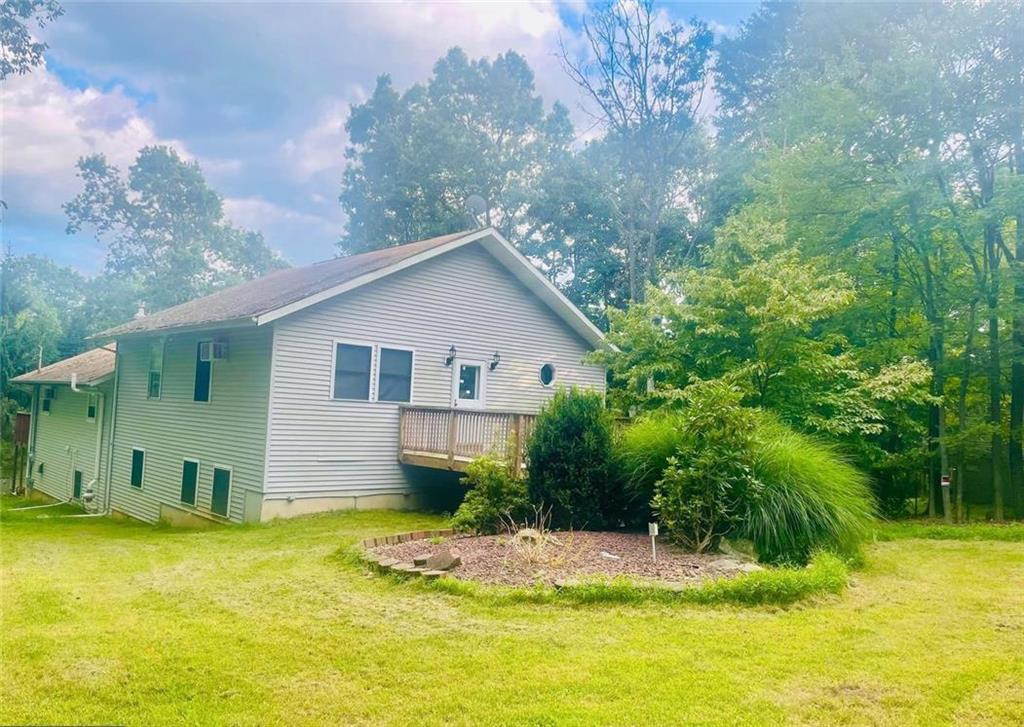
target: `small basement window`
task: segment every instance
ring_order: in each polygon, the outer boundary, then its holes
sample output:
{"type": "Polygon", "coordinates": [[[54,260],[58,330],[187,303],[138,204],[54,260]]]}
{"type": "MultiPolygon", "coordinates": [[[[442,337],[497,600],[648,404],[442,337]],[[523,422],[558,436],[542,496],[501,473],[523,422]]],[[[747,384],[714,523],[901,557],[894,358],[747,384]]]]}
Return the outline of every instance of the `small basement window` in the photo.
{"type": "Polygon", "coordinates": [[[372,353],[372,347],[368,346],[343,343],[337,343],[335,351],[333,398],[342,399],[370,400],[370,388],[372,353]]]}
{"type": "Polygon", "coordinates": [[[199,402],[209,402],[211,394],[212,374],[212,361],[210,356],[203,353],[210,351],[210,342],[206,341],[197,343],[195,364],[194,401],[199,402]]]}
{"type": "Polygon", "coordinates": [[[164,340],[162,339],[151,343],[148,375],[148,379],[147,398],[154,399],[160,399],[162,391],[162,371],[164,359],[164,340]]]}
{"type": "Polygon", "coordinates": [[[388,348],[381,347],[378,365],[378,400],[388,402],[411,402],[413,367],[413,354],[411,350],[388,348]]]}
{"type": "Polygon", "coordinates": [[[547,387],[552,385],[556,378],[556,369],[554,365],[546,362],[540,369],[539,374],[539,378],[542,385],[547,387]]]}
{"type": "Polygon", "coordinates": [[[130,486],[141,489],[143,485],[145,464],[145,451],[138,448],[132,448],[131,463],[130,486]]]}

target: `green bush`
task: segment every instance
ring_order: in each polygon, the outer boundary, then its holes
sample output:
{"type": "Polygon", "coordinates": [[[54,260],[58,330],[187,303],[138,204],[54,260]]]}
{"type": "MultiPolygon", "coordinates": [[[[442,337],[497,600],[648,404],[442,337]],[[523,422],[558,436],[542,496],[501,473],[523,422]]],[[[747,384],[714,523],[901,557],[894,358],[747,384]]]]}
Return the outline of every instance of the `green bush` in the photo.
{"type": "Polygon", "coordinates": [[[501,529],[503,522],[522,520],[530,510],[525,482],[511,474],[507,466],[489,457],[479,457],[470,463],[461,482],[470,488],[452,520],[453,528],[464,531],[475,531],[492,535],[501,529]]]}
{"type": "Polygon", "coordinates": [[[866,476],[849,463],[834,447],[814,437],[796,432],[777,421],[762,415],[753,438],[752,471],[762,486],[758,497],[750,500],[740,534],[752,540],[762,561],[805,564],[815,550],[828,549],[846,555],[853,555],[868,532],[875,517],[874,499],[866,476]]]}
{"type": "Polygon", "coordinates": [[[661,479],[657,481],[651,505],[664,525],[671,540],[693,551],[702,552],[716,548],[720,539],[740,526],[749,502],[757,499],[760,487],[750,467],[751,433],[756,420],[753,411],[740,406],[740,394],[725,384],[709,382],[692,385],[687,390],[687,406],[678,420],[679,441],[674,456],[669,458],[661,479]]]}
{"type": "Polygon", "coordinates": [[[539,414],[527,450],[529,464],[527,482],[529,498],[533,504],[551,507],[553,526],[599,529],[608,525],[615,526],[621,518],[621,491],[615,479],[611,460],[612,438],[612,422],[601,394],[574,389],[559,390],[539,414]]]}
{"type": "Polygon", "coordinates": [[[811,436],[797,433],[764,413],[748,409],[737,411],[738,402],[722,383],[708,382],[688,386],[684,408],[677,412],[651,414],[628,428],[620,437],[617,457],[628,491],[636,499],[649,492],[652,505],[660,492],[657,509],[670,535],[674,529],[677,541],[687,544],[678,526],[682,522],[708,521],[715,492],[719,503],[716,515],[719,535],[733,529],[732,535],[752,540],[760,559],[767,562],[805,564],[813,550],[828,549],[851,556],[866,535],[874,517],[874,501],[865,476],[847,462],[837,449],[811,436]],[[743,497],[741,503],[725,495],[730,489],[743,497]],[[694,500],[693,488],[702,494],[694,500]]]}

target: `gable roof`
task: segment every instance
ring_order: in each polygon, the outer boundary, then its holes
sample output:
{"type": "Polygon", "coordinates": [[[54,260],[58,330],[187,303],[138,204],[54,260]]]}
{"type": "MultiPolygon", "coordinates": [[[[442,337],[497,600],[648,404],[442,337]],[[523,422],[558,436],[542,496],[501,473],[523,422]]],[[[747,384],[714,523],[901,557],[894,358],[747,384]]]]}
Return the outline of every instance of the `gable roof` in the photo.
{"type": "Polygon", "coordinates": [[[23,384],[71,384],[73,374],[78,386],[94,386],[108,379],[114,372],[116,356],[116,342],[62,360],[37,370],[20,375],[11,379],[10,383],[23,384]]]}
{"type": "Polygon", "coordinates": [[[285,269],[137,319],[96,334],[91,338],[111,338],[184,329],[208,328],[232,325],[263,325],[411,266],[477,241],[593,347],[608,347],[602,333],[545,277],[519,252],[492,227],[441,236],[393,247],[335,259],[303,267],[285,269]]]}

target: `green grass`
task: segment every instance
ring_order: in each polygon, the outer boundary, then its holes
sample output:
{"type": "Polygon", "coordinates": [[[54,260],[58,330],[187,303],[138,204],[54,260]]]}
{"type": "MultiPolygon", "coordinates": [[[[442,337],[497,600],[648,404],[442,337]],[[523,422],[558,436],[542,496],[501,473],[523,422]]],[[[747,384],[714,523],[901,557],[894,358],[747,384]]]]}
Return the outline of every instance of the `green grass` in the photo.
{"type": "Polygon", "coordinates": [[[439,527],[438,517],[386,512],[347,512],[258,526],[186,532],[99,519],[39,519],[46,510],[4,514],[1,527],[0,723],[236,724],[686,724],[1013,724],[1024,714],[1024,597],[1024,544],[1004,541],[902,539],[871,543],[848,591],[787,608],[657,603],[491,601],[367,573],[344,556],[356,540],[373,535],[439,527]]]}
{"type": "Polygon", "coordinates": [[[988,540],[1024,543],[1024,522],[1012,522],[1000,524],[992,523],[972,523],[948,525],[940,521],[920,520],[922,521],[900,521],[888,523],[876,529],[875,538],[881,541],[888,541],[912,538],[934,540],[988,540]]]}

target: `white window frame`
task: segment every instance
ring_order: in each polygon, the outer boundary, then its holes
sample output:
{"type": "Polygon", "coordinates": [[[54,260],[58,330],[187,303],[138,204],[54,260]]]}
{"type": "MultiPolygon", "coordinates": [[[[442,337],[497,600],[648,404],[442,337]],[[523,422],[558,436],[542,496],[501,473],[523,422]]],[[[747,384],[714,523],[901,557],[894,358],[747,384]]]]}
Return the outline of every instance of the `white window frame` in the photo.
{"type": "MultiPolygon", "coordinates": [[[[211,486],[208,512],[218,517],[222,517],[226,519],[230,518],[232,496],[234,480],[232,466],[225,466],[213,464],[211,471],[211,486]],[[216,513],[213,509],[213,502],[215,478],[217,469],[227,471],[229,475],[227,501],[227,512],[223,515],[216,513]]],[[[198,482],[197,480],[197,501],[198,499],[198,482]]]]}
{"type": "Polygon", "coordinates": [[[158,400],[162,399],[163,388],[164,380],[163,376],[166,359],[166,339],[162,337],[150,343],[149,353],[150,359],[147,366],[146,389],[146,398],[149,400],[158,400]],[[151,376],[154,371],[152,367],[152,355],[154,345],[160,345],[159,368],[160,384],[157,396],[150,396],[150,388],[151,376]]]}
{"type": "Polygon", "coordinates": [[[549,361],[545,361],[538,369],[538,380],[544,388],[550,388],[554,387],[558,380],[558,375],[559,371],[557,365],[549,361]],[[550,383],[544,384],[542,376],[542,371],[545,366],[550,366],[552,370],[552,378],[550,383]]]}
{"type": "Polygon", "coordinates": [[[415,380],[416,352],[415,348],[406,346],[386,344],[376,344],[376,361],[371,365],[376,369],[373,388],[373,400],[383,404],[400,405],[412,405],[415,393],[415,380]],[[405,351],[411,353],[409,402],[383,400],[379,399],[381,369],[381,349],[386,349],[400,351],[405,351]]]}
{"type": "Polygon", "coordinates": [[[131,456],[129,462],[129,481],[128,486],[133,489],[143,490],[145,486],[145,480],[147,465],[148,455],[145,448],[133,446],[131,449],[131,456]],[[142,470],[140,476],[140,483],[137,487],[131,483],[132,477],[131,477],[134,460],[134,452],[139,451],[143,453],[142,466],[142,470]]]}
{"type": "Polygon", "coordinates": [[[332,347],[329,385],[328,390],[329,398],[334,401],[367,403],[376,401],[377,358],[376,353],[376,344],[370,342],[348,339],[332,339],[332,347]],[[337,349],[339,345],[365,347],[370,349],[370,367],[368,385],[368,395],[367,399],[339,397],[335,397],[335,380],[337,356],[337,349]]]}
{"type": "MultiPolygon", "coordinates": [[[[193,393],[192,404],[205,405],[212,403],[213,399],[213,387],[215,360],[211,357],[209,361],[209,373],[208,396],[207,400],[203,401],[195,399],[195,375],[199,360],[199,353],[198,348],[201,343],[212,343],[213,339],[202,338],[196,340],[195,352],[193,361],[194,365],[193,370],[193,393]]],[[[161,395],[162,393],[163,378],[161,373],[161,395]]]]}
{"type": "Polygon", "coordinates": [[[451,394],[452,408],[458,408],[476,410],[486,409],[487,379],[488,363],[481,359],[457,358],[452,361],[452,373],[451,394]],[[459,374],[461,366],[479,366],[480,377],[478,383],[478,397],[474,399],[460,399],[459,394],[459,374]]]}
{"type": "Polygon", "coordinates": [[[95,424],[99,416],[99,397],[98,393],[93,392],[89,393],[86,393],[87,398],[85,416],[86,421],[90,423],[95,424]],[[89,415],[89,409],[90,405],[94,406],[95,416],[91,417],[89,415]]]}
{"type": "Polygon", "coordinates": [[[181,474],[183,475],[184,471],[184,464],[187,462],[196,463],[196,478],[194,500],[191,504],[181,500],[181,479],[179,476],[179,503],[189,506],[193,508],[198,508],[201,473],[201,462],[199,459],[184,457],[182,460],[181,474]]]}

